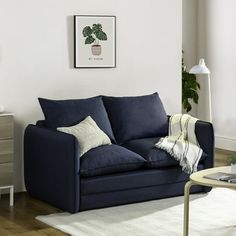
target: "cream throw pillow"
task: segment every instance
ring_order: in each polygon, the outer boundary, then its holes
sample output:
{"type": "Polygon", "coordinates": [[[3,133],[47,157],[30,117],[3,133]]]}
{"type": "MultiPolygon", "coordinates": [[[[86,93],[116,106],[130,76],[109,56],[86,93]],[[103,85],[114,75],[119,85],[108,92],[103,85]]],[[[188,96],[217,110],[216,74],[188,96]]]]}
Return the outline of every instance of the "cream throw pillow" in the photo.
{"type": "Polygon", "coordinates": [[[76,125],[68,127],[60,127],[56,130],[66,133],[74,135],[77,139],[79,143],[80,149],[80,156],[81,156],[85,153],[91,149],[99,146],[111,144],[111,142],[108,136],[99,128],[94,120],[89,116],[88,115],[85,119],[76,125]]]}

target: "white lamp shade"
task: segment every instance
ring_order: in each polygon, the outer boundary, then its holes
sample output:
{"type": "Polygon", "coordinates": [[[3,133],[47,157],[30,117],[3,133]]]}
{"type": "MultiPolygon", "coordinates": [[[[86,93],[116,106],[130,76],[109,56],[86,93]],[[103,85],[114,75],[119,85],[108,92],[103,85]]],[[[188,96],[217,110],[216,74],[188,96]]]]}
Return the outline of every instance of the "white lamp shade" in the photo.
{"type": "Polygon", "coordinates": [[[194,66],[190,69],[189,73],[194,74],[210,74],[210,70],[206,67],[205,62],[203,58],[202,57],[199,61],[199,64],[194,66]]]}

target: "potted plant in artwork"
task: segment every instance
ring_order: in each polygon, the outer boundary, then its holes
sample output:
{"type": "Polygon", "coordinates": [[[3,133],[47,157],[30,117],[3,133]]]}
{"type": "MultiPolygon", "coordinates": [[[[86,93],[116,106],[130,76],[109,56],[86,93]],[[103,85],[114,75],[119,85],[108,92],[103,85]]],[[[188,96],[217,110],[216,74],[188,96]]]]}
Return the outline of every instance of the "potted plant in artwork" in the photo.
{"type": "Polygon", "coordinates": [[[100,44],[99,43],[100,40],[104,41],[107,40],[107,36],[105,32],[102,29],[102,25],[98,23],[99,24],[93,24],[92,27],[88,26],[86,26],[84,27],[82,32],[84,37],[85,37],[85,44],[92,44],[91,47],[91,51],[93,55],[97,56],[101,55],[102,51],[102,48],[100,44]]]}
{"type": "Polygon", "coordinates": [[[196,76],[197,75],[187,72],[186,67],[184,63],[183,55],[184,51],[182,51],[182,104],[185,111],[187,112],[191,111],[192,107],[192,106],[190,102],[192,101],[197,104],[198,104],[198,98],[199,100],[198,92],[199,88],[200,90],[200,85],[197,81],[196,76]]]}
{"type": "Polygon", "coordinates": [[[231,172],[236,173],[236,152],[232,153],[229,157],[229,163],[231,166],[231,172]]]}

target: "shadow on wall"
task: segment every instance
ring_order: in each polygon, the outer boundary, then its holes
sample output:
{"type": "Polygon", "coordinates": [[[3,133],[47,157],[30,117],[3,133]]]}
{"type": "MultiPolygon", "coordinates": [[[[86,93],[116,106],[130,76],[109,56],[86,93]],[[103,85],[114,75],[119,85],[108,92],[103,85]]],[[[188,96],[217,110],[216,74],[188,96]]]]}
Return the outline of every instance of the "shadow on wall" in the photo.
{"type": "Polygon", "coordinates": [[[22,189],[25,189],[23,185],[24,175],[24,171],[23,164],[24,166],[23,157],[23,143],[24,130],[25,128],[23,124],[18,122],[17,118],[16,120],[15,118],[14,131],[14,184],[17,188],[16,187],[15,191],[22,191],[22,189]]]}
{"type": "Polygon", "coordinates": [[[72,16],[67,16],[66,20],[67,34],[67,41],[68,55],[69,67],[72,69],[74,69],[74,17],[72,16]]]}
{"type": "Polygon", "coordinates": [[[39,106],[36,102],[24,108],[17,111],[13,108],[14,109],[11,109],[16,111],[14,118],[14,180],[15,190],[16,192],[23,191],[25,190],[24,181],[24,133],[25,129],[28,124],[35,124],[37,120],[44,118],[40,109],[35,109],[35,105],[36,103],[39,108],[39,106]]]}

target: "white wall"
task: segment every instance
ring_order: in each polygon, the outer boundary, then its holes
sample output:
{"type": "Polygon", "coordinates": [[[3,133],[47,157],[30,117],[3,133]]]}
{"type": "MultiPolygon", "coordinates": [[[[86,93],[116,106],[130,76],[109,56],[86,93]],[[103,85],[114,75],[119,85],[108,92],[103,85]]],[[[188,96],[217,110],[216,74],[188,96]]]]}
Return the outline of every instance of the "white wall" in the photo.
{"type": "MultiPolygon", "coordinates": [[[[207,37],[205,23],[205,2],[197,0],[183,0],[183,10],[182,15],[183,13],[182,32],[182,42],[184,53],[184,60],[187,67],[188,72],[191,68],[191,67],[199,63],[199,58],[205,58],[205,51],[206,51],[205,47],[206,37],[207,37]]],[[[207,83],[207,76],[203,75],[197,75],[197,79],[199,83],[201,88],[198,92],[199,98],[198,105],[191,101],[192,109],[189,113],[194,116],[202,120],[208,120],[209,115],[208,114],[208,108],[207,106],[208,102],[208,98],[207,94],[208,90],[206,89],[207,83]]]]}
{"type": "MultiPolygon", "coordinates": [[[[236,100],[235,85],[236,71],[235,67],[236,55],[236,50],[235,46],[236,36],[235,26],[236,18],[235,12],[236,6],[236,1],[232,0],[225,1],[221,0],[183,0],[183,47],[185,50],[186,63],[189,67],[189,62],[191,58],[195,58],[196,62],[193,64],[197,64],[199,58],[205,58],[206,63],[211,72],[212,108],[213,124],[214,124],[216,139],[216,147],[236,151],[236,109],[234,109],[234,104],[236,100]]],[[[199,93],[199,105],[196,106],[196,116],[201,119],[205,120],[208,116],[208,91],[207,76],[197,76],[202,88],[199,93]]]]}
{"type": "Polygon", "coordinates": [[[185,64],[187,67],[187,71],[189,71],[191,67],[195,65],[197,61],[197,42],[198,44],[197,35],[197,19],[198,21],[197,12],[198,4],[197,0],[183,0],[182,22],[182,47],[184,51],[184,56],[185,64]]]}
{"type": "MultiPolygon", "coordinates": [[[[197,51],[198,45],[197,47],[198,42],[197,37],[197,25],[198,17],[197,12],[198,4],[197,0],[183,0],[182,21],[182,48],[184,51],[184,61],[188,72],[191,68],[191,67],[197,64],[197,51]]],[[[192,110],[188,113],[193,116],[197,117],[197,106],[195,103],[191,102],[192,106],[192,110]]],[[[184,109],[183,112],[185,112],[184,109]]]]}
{"type": "Polygon", "coordinates": [[[68,98],[79,98],[93,96],[100,94],[115,95],[138,95],[151,93],[155,91],[159,92],[168,113],[178,113],[181,109],[181,81],[180,77],[181,49],[181,30],[182,7],[181,0],[149,0],[141,1],[131,0],[127,1],[107,0],[92,1],[72,0],[68,1],[64,0],[0,0],[0,103],[5,105],[7,110],[15,113],[16,126],[15,143],[15,182],[18,190],[23,189],[23,167],[22,142],[23,130],[28,123],[33,123],[37,120],[43,118],[37,99],[38,96],[57,99],[68,98]],[[112,14],[117,16],[117,68],[109,69],[73,69],[73,14],[112,14]]]}
{"type": "Polygon", "coordinates": [[[199,0],[199,13],[201,12],[202,17],[199,23],[199,30],[201,33],[199,36],[200,45],[199,50],[199,57],[201,56],[205,57],[209,68],[211,71],[212,99],[213,122],[214,124],[216,136],[216,146],[220,148],[232,150],[236,151],[236,111],[235,107],[236,95],[235,91],[236,83],[236,46],[235,48],[236,36],[235,26],[236,18],[235,12],[236,6],[236,1],[232,0],[222,1],[224,0],[207,0],[209,1],[199,0]]]}

